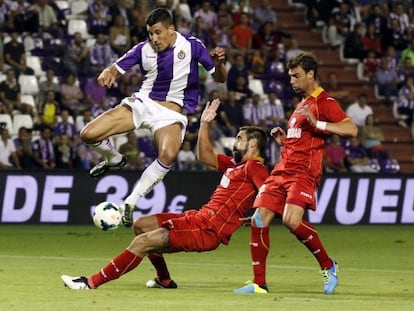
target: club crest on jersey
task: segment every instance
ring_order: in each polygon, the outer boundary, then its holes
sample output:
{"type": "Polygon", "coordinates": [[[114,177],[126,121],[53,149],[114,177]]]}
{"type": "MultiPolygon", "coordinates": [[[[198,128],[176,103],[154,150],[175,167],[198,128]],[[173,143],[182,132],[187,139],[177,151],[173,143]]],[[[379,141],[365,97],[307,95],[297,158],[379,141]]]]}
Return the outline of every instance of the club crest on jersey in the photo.
{"type": "Polygon", "coordinates": [[[186,55],[184,51],[182,50],[180,50],[177,55],[178,59],[182,60],[183,59],[184,59],[186,55]]]}

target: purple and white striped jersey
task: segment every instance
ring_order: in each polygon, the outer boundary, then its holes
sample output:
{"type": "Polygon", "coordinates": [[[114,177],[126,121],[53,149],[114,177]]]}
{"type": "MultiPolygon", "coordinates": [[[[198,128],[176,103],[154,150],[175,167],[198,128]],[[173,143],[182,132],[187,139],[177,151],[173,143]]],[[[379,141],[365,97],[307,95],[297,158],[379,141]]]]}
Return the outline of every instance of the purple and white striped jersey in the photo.
{"type": "Polygon", "coordinates": [[[199,101],[199,82],[198,63],[202,64],[205,69],[212,75],[215,71],[215,65],[207,49],[200,40],[192,36],[176,32],[177,36],[176,41],[174,46],[161,52],[156,52],[152,47],[148,40],[138,44],[132,48],[119,59],[116,61],[115,65],[120,73],[123,74],[134,65],[139,64],[140,69],[145,78],[141,87],[137,92],[144,92],[150,99],[161,101],[170,101],[178,104],[188,111],[189,113],[193,113],[197,106],[199,101]]]}

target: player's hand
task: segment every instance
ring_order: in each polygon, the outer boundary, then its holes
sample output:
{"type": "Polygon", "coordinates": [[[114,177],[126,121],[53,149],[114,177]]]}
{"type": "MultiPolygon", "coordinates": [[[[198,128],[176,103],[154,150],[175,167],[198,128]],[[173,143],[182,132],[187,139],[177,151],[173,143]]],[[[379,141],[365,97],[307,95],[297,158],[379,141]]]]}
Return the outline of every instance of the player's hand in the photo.
{"type": "Polygon", "coordinates": [[[270,133],[272,137],[273,137],[277,144],[282,145],[283,141],[286,137],[286,132],[280,127],[273,127],[270,133]]]}
{"type": "Polygon", "coordinates": [[[316,127],[316,124],[317,120],[313,113],[310,111],[309,107],[305,106],[299,110],[299,112],[300,114],[306,116],[307,119],[311,126],[316,127]]]}
{"type": "Polygon", "coordinates": [[[213,51],[210,52],[210,54],[216,64],[219,63],[224,63],[225,61],[225,51],[224,49],[220,47],[216,47],[213,51]]]}
{"type": "Polygon", "coordinates": [[[115,83],[117,76],[118,72],[116,68],[117,67],[111,66],[106,68],[99,74],[99,75],[97,79],[98,84],[101,86],[110,88],[115,83]]]}
{"type": "Polygon", "coordinates": [[[245,217],[243,218],[239,218],[240,222],[241,220],[243,224],[242,225],[247,227],[251,226],[251,217],[245,217]]]}
{"type": "Polygon", "coordinates": [[[211,102],[207,102],[206,106],[201,116],[200,121],[202,122],[209,123],[213,120],[214,120],[217,114],[217,110],[220,104],[220,100],[217,98],[210,103],[211,102]]]}

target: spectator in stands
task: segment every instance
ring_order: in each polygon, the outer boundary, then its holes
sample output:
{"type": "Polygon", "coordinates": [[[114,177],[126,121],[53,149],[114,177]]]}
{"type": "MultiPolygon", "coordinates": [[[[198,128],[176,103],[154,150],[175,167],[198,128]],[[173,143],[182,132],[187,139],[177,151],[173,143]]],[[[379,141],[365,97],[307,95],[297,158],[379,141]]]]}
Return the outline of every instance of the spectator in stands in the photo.
{"type": "Polygon", "coordinates": [[[135,92],[140,88],[142,84],[143,78],[141,74],[133,74],[131,75],[130,75],[127,82],[126,83],[122,83],[121,90],[124,96],[127,97],[131,95],[131,94],[135,92]]]}
{"type": "Polygon", "coordinates": [[[299,54],[304,52],[299,46],[298,40],[291,38],[289,41],[289,45],[288,45],[286,50],[285,57],[286,61],[287,61],[292,58],[299,54]]]}
{"type": "Polygon", "coordinates": [[[19,34],[17,31],[13,31],[10,35],[11,41],[5,44],[4,45],[4,61],[7,68],[13,68],[15,72],[17,78],[21,74],[34,74],[34,70],[27,66],[26,59],[26,52],[23,43],[19,42],[19,34]]]}
{"type": "Polygon", "coordinates": [[[380,66],[376,72],[376,83],[378,90],[378,94],[385,97],[384,104],[388,106],[392,105],[391,97],[395,97],[398,95],[398,91],[399,77],[397,71],[389,68],[389,61],[387,57],[382,57],[380,66]]]}
{"type": "Polygon", "coordinates": [[[47,125],[53,127],[54,127],[57,121],[57,117],[60,113],[60,104],[56,99],[54,90],[50,90],[46,92],[46,96],[43,100],[40,105],[39,111],[38,111],[41,124],[42,125],[47,125]]]}
{"type": "Polygon", "coordinates": [[[404,34],[409,31],[410,25],[409,18],[407,13],[405,12],[404,8],[404,4],[400,1],[394,1],[392,10],[391,11],[389,15],[390,20],[397,20],[399,25],[400,33],[404,34]]]}
{"type": "Polygon", "coordinates": [[[64,81],[61,85],[61,104],[62,108],[68,109],[73,116],[79,115],[81,111],[89,107],[84,99],[84,94],[77,82],[77,79],[73,73],[69,73],[64,77],[64,81]]]}
{"type": "Polygon", "coordinates": [[[270,50],[275,50],[279,49],[279,44],[283,44],[283,38],[291,38],[291,35],[283,31],[277,29],[276,25],[274,25],[269,22],[265,22],[253,36],[252,47],[255,49],[259,49],[264,46],[270,50]]]}
{"type": "Polygon", "coordinates": [[[10,22],[13,21],[9,18],[11,14],[12,8],[12,6],[10,2],[8,2],[10,1],[0,0],[0,29],[7,32],[12,29],[14,28],[14,25],[10,22]]]}
{"type": "Polygon", "coordinates": [[[379,167],[375,167],[370,165],[370,160],[367,153],[365,149],[360,143],[356,137],[350,137],[349,140],[349,145],[346,149],[346,156],[345,161],[351,172],[358,173],[376,173],[379,171],[379,167]]]}
{"type": "MultiPolygon", "coordinates": [[[[93,116],[97,116],[105,111],[109,109],[108,100],[108,92],[106,87],[100,86],[97,82],[97,75],[87,79],[83,88],[83,92],[85,95],[86,106],[92,111],[93,116]]],[[[131,96],[132,92],[127,96],[131,96]]]]}
{"type": "Polygon", "coordinates": [[[405,59],[409,59],[410,60],[412,65],[414,65],[414,36],[413,36],[410,41],[410,45],[405,49],[402,52],[400,59],[400,65],[402,65],[405,59]]]}
{"type": "Polygon", "coordinates": [[[364,50],[363,43],[364,26],[360,23],[356,23],[358,24],[355,24],[354,28],[346,37],[344,43],[343,53],[345,58],[351,58],[358,59],[362,62],[366,55],[366,51],[364,50]]]}
{"type": "Polygon", "coordinates": [[[335,19],[333,15],[330,15],[327,21],[326,25],[323,29],[323,35],[325,39],[330,45],[332,48],[336,48],[342,45],[345,41],[346,37],[343,36],[339,34],[338,27],[337,27],[335,19]]]}
{"type": "Polygon", "coordinates": [[[377,3],[372,5],[369,13],[366,19],[365,20],[366,25],[367,25],[371,24],[375,26],[375,33],[378,35],[383,36],[386,32],[388,28],[388,21],[386,17],[386,15],[384,11],[384,7],[377,3]]]}
{"type": "Polygon", "coordinates": [[[39,31],[43,34],[48,34],[53,37],[58,38],[63,38],[63,29],[59,28],[59,23],[55,12],[53,8],[49,4],[49,0],[36,0],[35,5],[34,3],[34,8],[37,12],[39,21],[39,31]]]}
{"type": "Polygon", "coordinates": [[[366,29],[366,33],[364,37],[363,38],[363,46],[365,53],[365,55],[368,51],[372,50],[375,51],[377,57],[381,57],[383,54],[383,49],[380,35],[376,33],[376,29],[374,24],[368,24],[367,28],[366,29]]]}
{"type": "Polygon", "coordinates": [[[376,57],[376,55],[375,51],[371,50],[370,49],[367,53],[367,57],[363,60],[362,64],[363,68],[363,76],[367,78],[371,85],[375,85],[376,76],[376,72],[380,65],[380,59],[376,57]]]}
{"type": "Polygon", "coordinates": [[[94,118],[90,109],[86,109],[82,111],[81,116],[78,116],[75,121],[75,124],[78,134],[82,128],[89,122],[94,118]]]}
{"type": "Polygon", "coordinates": [[[276,25],[277,20],[277,16],[276,12],[272,7],[271,2],[268,0],[260,0],[257,6],[254,8],[252,16],[252,23],[253,31],[256,32],[266,23],[270,23],[272,25],[276,25]]]}
{"type": "Polygon", "coordinates": [[[127,158],[127,163],[124,169],[133,170],[140,170],[144,169],[139,148],[138,149],[137,137],[134,131],[131,131],[126,134],[127,140],[127,142],[126,142],[120,146],[119,145],[118,151],[122,154],[127,158]]]}
{"type": "Polygon", "coordinates": [[[236,81],[238,77],[242,76],[247,86],[249,79],[248,73],[248,69],[246,63],[245,58],[242,53],[238,53],[234,55],[234,61],[231,66],[228,72],[227,85],[228,92],[229,91],[235,91],[236,87],[236,81]]]}
{"type": "Polygon", "coordinates": [[[202,25],[208,32],[212,31],[216,28],[217,24],[217,15],[215,11],[211,8],[211,2],[206,0],[202,2],[201,8],[195,11],[194,15],[194,19],[197,20],[197,18],[201,18],[202,22],[203,21],[202,25]]]}
{"type": "Polygon", "coordinates": [[[20,86],[17,81],[15,76],[15,72],[12,68],[6,69],[6,79],[0,83],[0,100],[6,108],[9,114],[11,114],[14,112],[25,114],[33,115],[33,108],[31,105],[21,102],[21,90],[20,86]]]}
{"type": "Polygon", "coordinates": [[[314,28],[318,26],[325,25],[328,23],[328,17],[330,16],[333,9],[338,3],[337,1],[327,0],[310,0],[306,2],[307,7],[306,16],[308,21],[311,25],[314,28]]]}
{"type": "Polygon", "coordinates": [[[67,48],[63,58],[63,63],[66,70],[73,74],[77,77],[81,75],[86,75],[89,71],[89,57],[90,49],[86,45],[82,37],[81,33],[77,32],[73,35],[73,39],[67,48]]]}
{"type": "Polygon", "coordinates": [[[218,3],[218,8],[216,12],[217,16],[217,21],[218,25],[227,25],[230,30],[233,26],[233,20],[231,10],[228,4],[224,1],[220,1],[219,5],[218,3]]]}
{"type": "MultiPolygon", "coordinates": [[[[123,22],[124,26],[128,28],[132,28],[133,24],[133,17],[131,7],[127,7],[126,0],[115,0],[110,4],[109,9],[109,13],[111,17],[111,23],[110,25],[112,26],[116,24],[116,17],[118,16],[122,16],[123,18],[123,22]]],[[[123,53],[118,54],[123,56],[123,53]]]]}
{"type": "Polygon", "coordinates": [[[16,150],[16,154],[19,159],[20,164],[23,169],[30,169],[37,168],[33,155],[33,151],[31,137],[32,129],[28,129],[24,127],[20,127],[18,131],[18,136],[13,140],[16,150]]]}
{"type": "Polygon", "coordinates": [[[237,49],[241,50],[244,54],[245,53],[252,47],[253,31],[251,27],[249,26],[248,21],[248,16],[246,13],[242,13],[240,17],[240,23],[237,24],[236,23],[231,32],[232,38],[232,46],[237,49]]]}
{"type": "Polygon", "coordinates": [[[273,128],[278,126],[284,129],[286,129],[287,120],[286,117],[283,104],[281,100],[277,96],[275,92],[270,92],[267,97],[263,104],[263,108],[265,116],[265,122],[266,126],[269,131],[273,128]]]}
{"type": "Polygon", "coordinates": [[[230,0],[230,7],[232,14],[233,26],[239,24],[240,22],[241,17],[243,14],[247,14],[248,22],[249,26],[251,23],[250,16],[252,15],[253,11],[247,0],[230,0]]]}
{"type": "Polygon", "coordinates": [[[409,58],[404,58],[406,59],[402,60],[402,63],[397,70],[399,76],[399,80],[404,82],[407,77],[414,77],[414,65],[409,58]]]}
{"type": "Polygon", "coordinates": [[[105,4],[103,0],[93,0],[88,7],[87,16],[89,27],[89,33],[96,36],[99,33],[109,34],[109,27],[112,18],[109,11],[109,7],[105,4]]]}
{"type": "Polygon", "coordinates": [[[178,170],[182,171],[185,170],[192,170],[193,163],[196,161],[196,157],[194,152],[191,147],[191,143],[189,141],[185,140],[182,144],[181,148],[177,155],[178,170]]]}
{"type": "Polygon", "coordinates": [[[218,111],[219,116],[218,123],[223,131],[224,135],[231,137],[235,136],[240,127],[244,125],[244,117],[243,113],[242,102],[236,99],[236,95],[234,91],[229,91],[227,98],[224,99],[221,104],[218,111]]]}
{"type": "Polygon", "coordinates": [[[54,145],[54,149],[56,164],[56,168],[59,169],[72,169],[74,166],[75,161],[75,157],[76,155],[72,146],[71,145],[71,140],[67,133],[63,132],[58,137],[55,144],[54,145]]]}
{"type": "Polygon", "coordinates": [[[60,119],[55,125],[53,129],[53,133],[56,139],[58,139],[61,134],[66,133],[71,140],[73,141],[78,134],[78,132],[74,123],[73,122],[73,118],[71,121],[70,118],[71,116],[68,109],[62,109],[60,113],[59,118],[60,119]]]}
{"type": "Polygon", "coordinates": [[[191,26],[190,34],[198,38],[203,42],[205,46],[209,48],[212,47],[213,40],[210,32],[208,28],[204,25],[205,23],[202,18],[203,17],[199,16],[195,18],[195,21],[192,27],[191,26]]]}
{"type": "Polygon", "coordinates": [[[126,26],[125,21],[125,17],[121,15],[114,16],[114,24],[110,27],[109,32],[109,44],[116,55],[121,56],[131,48],[131,42],[130,29],[126,26]]]}
{"type": "Polygon", "coordinates": [[[53,169],[56,167],[55,160],[54,148],[52,138],[52,129],[48,126],[42,126],[40,130],[40,138],[33,142],[33,154],[35,161],[40,168],[45,169],[53,169]]]}
{"type": "Polygon", "coordinates": [[[332,173],[343,173],[347,172],[347,169],[345,163],[346,152],[345,149],[341,143],[341,139],[339,135],[333,134],[330,141],[325,148],[324,161],[324,166],[325,172],[332,173]]]}
{"type": "MultiPolygon", "coordinates": [[[[230,49],[232,40],[231,31],[231,26],[227,24],[229,23],[223,22],[222,23],[223,19],[219,18],[218,26],[212,37],[214,45],[217,46],[227,49],[230,49]]],[[[230,54],[228,51],[228,55],[230,54]]]]}
{"type": "Polygon", "coordinates": [[[345,89],[341,83],[338,80],[337,74],[333,72],[329,72],[331,73],[328,73],[327,81],[324,87],[329,94],[333,97],[343,106],[347,106],[349,103],[349,91],[345,89]]]}
{"type": "Polygon", "coordinates": [[[413,76],[406,76],[403,86],[399,89],[397,101],[396,100],[398,113],[404,118],[399,121],[400,126],[406,128],[411,126],[413,122],[414,106],[414,80],[413,76]]]}
{"type": "Polygon", "coordinates": [[[101,72],[105,68],[111,64],[115,59],[114,53],[111,47],[107,41],[106,35],[103,33],[98,33],[96,36],[96,40],[90,48],[90,68],[87,76],[94,75],[101,72]]]}
{"type": "Polygon", "coordinates": [[[409,42],[407,36],[403,33],[400,30],[400,26],[397,19],[391,19],[390,22],[390,26],[385,32],[382,37],[382,46],[384,47],[393,46],[395,49],[398,56],[400,57],[401,54],[403,50],[407,48],[409,42]]]}
{"type": "Polygon", "coordinates": [[[234,89],[232,90],[236,93],[236,97],[238,100],[247,98],[248,97],[252,97],[253,93],[251,89],[249,87],[248,81],[246,81],[244,76],[241,75],[236,78],[236,84],[234,89]]]}
{"type": "Polygon", "coordinates": [[[372,109],[367,103],[367,95],[364,93],[360,93],[358,96],[358,100],[353,103],[346,108],[346,113],[359,128],[365,126],[365,121],[367,116],[373,114],[373,110],[372,109]]]}
{"type": "Polygon", "coordinates": [[[367,115],[365,125],[362,129],[361,134],[361,141],[364,147],[367,149],[369,157],[373,158],[382,159],[388,159],[388,153],[385,149],[385,147],[383,144],[384,137],[382,129],[377,125],[375,124],[375,120],[373,115],[367,115]]]}
{"type": "Polygon", "coordinates": [[[17,155],[15,145],[9,134],[9,133],[8,129],[4,127],[0,127],[0,169],[9,169],[16,168],[20,169],[21,167],[19,159],[17,155]]]}
{"type": "Polygon", "coordinates": [[[14,29],[20,33],[27,32],[33,33],[38,31],[39,23],[38,13],[32,4],[27,1],[23,0],[18,0],[10,3],[11,7],[11,11],[8,17],[12,19],[11,23],[14,25],[14,29]]]}
{"type": "Polygon", "coordinates": [[[245,98],[243,106],[244,124],[247,125],[261,126],[265,126],[266,122],[266,112],[263,104],[259,94],[255,94],[253,95],[245,98]]]}
{"type": "Polygon", "coordinates": [[[45,74],[46,80],[40,81],[39,84],[39,91],[38,98],[37,98],[39,103],[42,103],[45,98],[48,91],[53,91],[55,94],[55,99],[60,102],[61,95],[60,92],[60,85],[53,69],[48,69],[45,74]]]}

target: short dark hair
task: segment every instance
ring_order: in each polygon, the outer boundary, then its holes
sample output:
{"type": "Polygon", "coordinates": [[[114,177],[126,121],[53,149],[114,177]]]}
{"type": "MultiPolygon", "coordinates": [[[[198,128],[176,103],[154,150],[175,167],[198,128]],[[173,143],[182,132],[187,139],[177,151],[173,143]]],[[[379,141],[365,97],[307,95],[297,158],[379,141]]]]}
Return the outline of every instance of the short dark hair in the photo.
{"type": "Polygon", "coordinates": [[[267,145],[268,137],[266,130],[261,127],[257,126],[244,126],[239,129],[241,131],[245,131],[247,136],[247,140],[253,139],[257,139],[258,147],[260,154],[264,157],[267,145]]]}
{"type": "Polygon", "coordinates": [[[306,73],[310,71],[311,69],[312,71],[313,69],[315,81],[317,79],[318,73],[318,63],[316,57],[311,53],[305,53],[305,52],[299,54],[288,61],[287,66],[288,69],[292,69],[297,67],[299,66],[303,68],[306,73]]]}
{"type": "Polygon", "coordinates": [[[163,8],[156,8],[150,12],[146,20],[146,24],[149,26],[153,26],[155,24],[160,22],[165,26],[167,27],[173,24],[173,19],[169,11],[163,8]]]}

